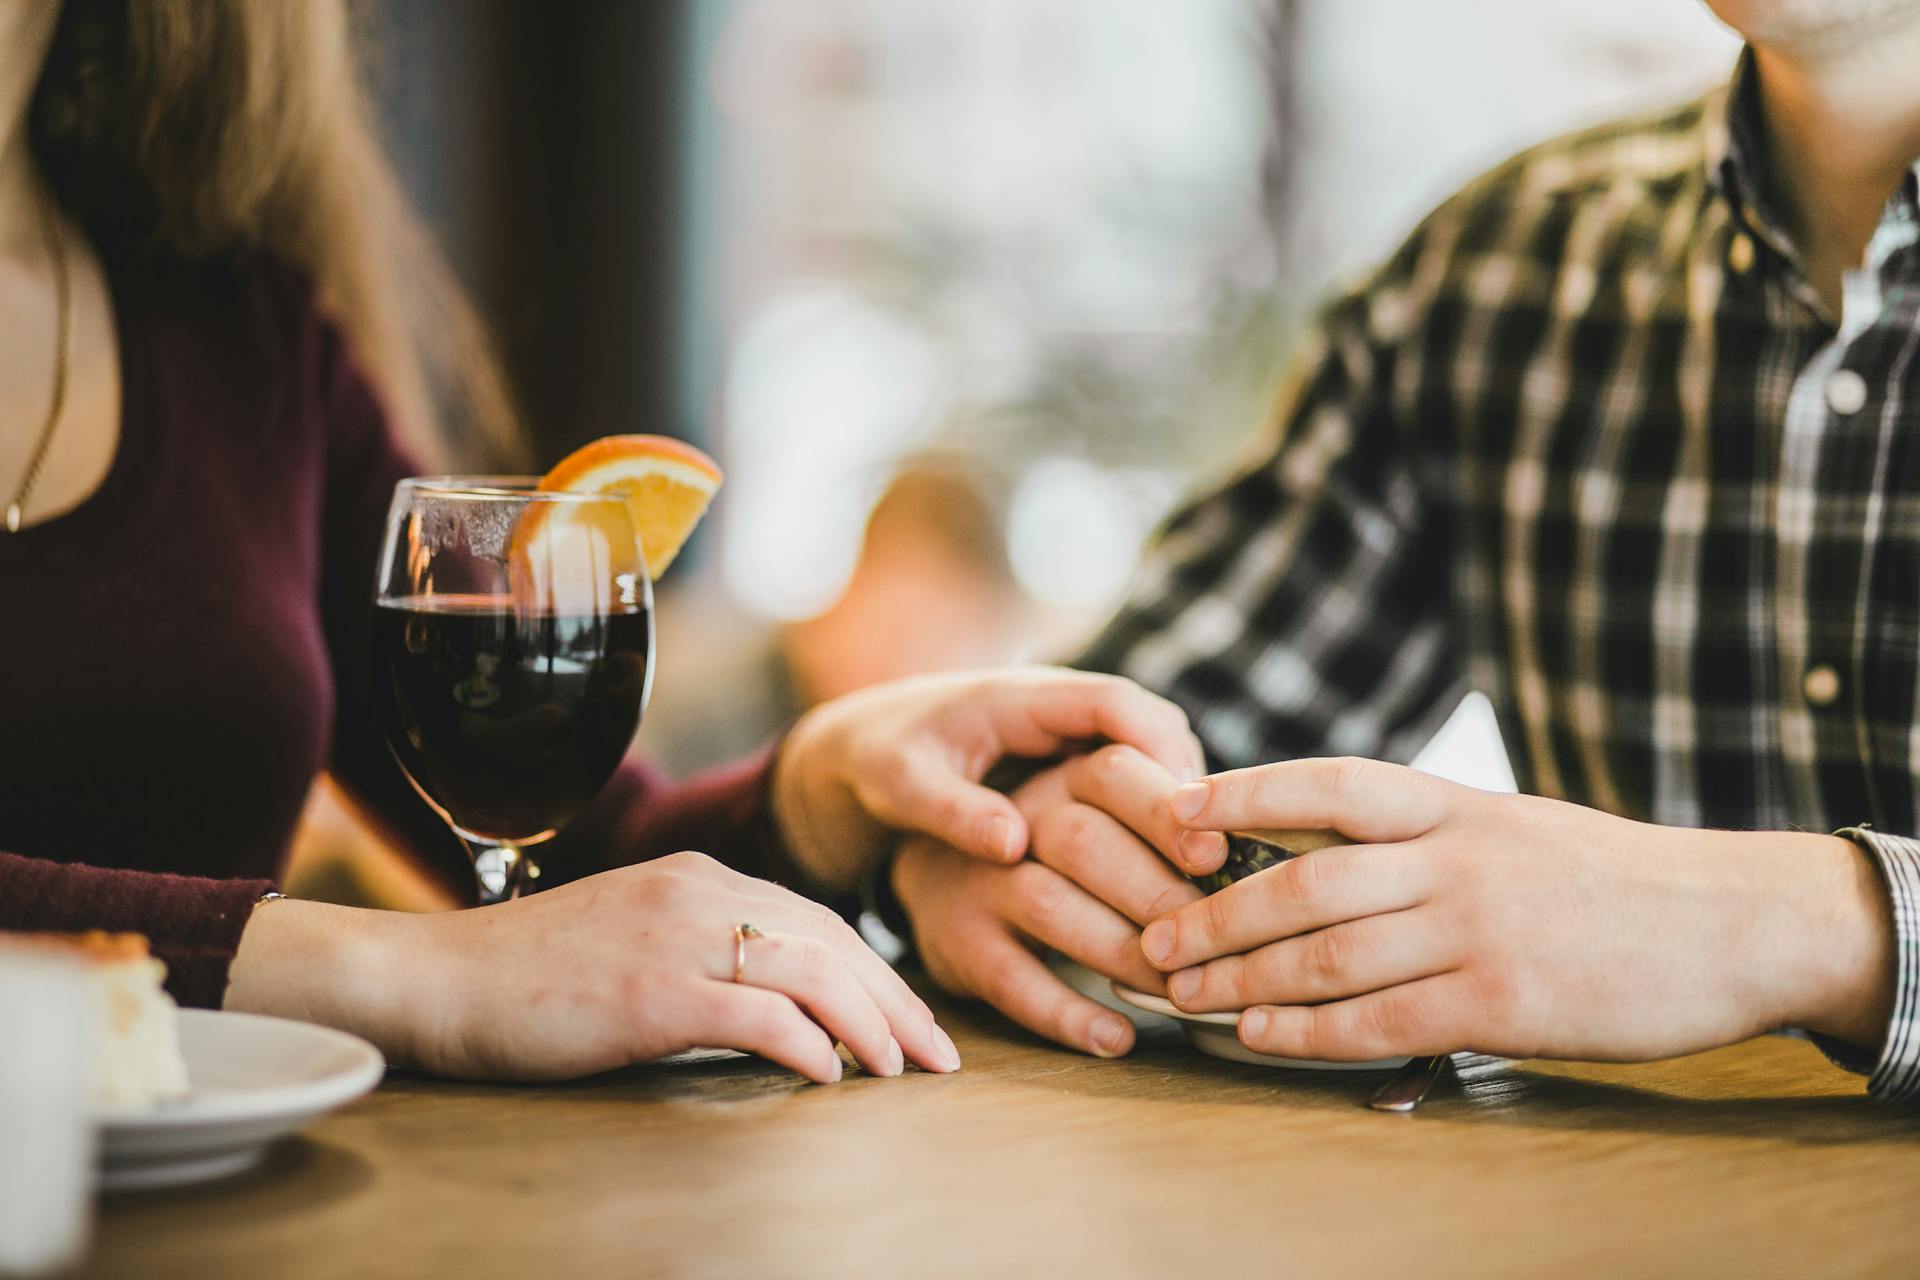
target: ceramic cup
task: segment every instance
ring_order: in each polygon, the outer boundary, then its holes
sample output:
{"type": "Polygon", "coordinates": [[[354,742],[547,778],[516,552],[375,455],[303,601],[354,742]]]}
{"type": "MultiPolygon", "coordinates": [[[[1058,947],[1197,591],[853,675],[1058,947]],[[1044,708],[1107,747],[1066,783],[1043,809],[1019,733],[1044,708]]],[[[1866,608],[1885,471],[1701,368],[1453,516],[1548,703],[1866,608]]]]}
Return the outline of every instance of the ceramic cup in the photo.
{"type": "Polygon", "coordinates": [[[57,1272],[78,1262],[89,1233],[95,1130],[89,1093],[93,999],[78,963],[24,947],[8,945],[0,934],[0,1074],[0,1276],[36,1276],[57,1272]]]}
{"type": "Polygon", "coordinates": [[[1249,829],[1227,832],[1228,856],[1222,867],[1210,875],[1189,877],[1204,889],[1215,892],[1258,872],[1316,850],[1352,843],[1338,833],[1328,829],[1249,829]]]}

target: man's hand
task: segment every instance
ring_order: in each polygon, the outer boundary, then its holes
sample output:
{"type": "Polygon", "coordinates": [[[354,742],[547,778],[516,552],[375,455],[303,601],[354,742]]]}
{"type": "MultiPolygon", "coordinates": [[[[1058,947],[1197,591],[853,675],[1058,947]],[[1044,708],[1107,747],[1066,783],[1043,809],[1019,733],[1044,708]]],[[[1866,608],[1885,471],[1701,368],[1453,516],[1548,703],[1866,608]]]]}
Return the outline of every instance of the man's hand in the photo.
{"type": "Polygon", "coordinates": [[[1012,863],[1025,855],[1029,844],[1028,822],[1008,798],[979,784],[1004,756],[1049,757],[1101,740],[1129,744],[1184,780],[1204,773],[1204,756],[1178,706],[1119,677],[1038,667],[907,679],[880,685],[820,706],[800,719],[783,747],[773,775],[773,808],[783,835],[801,864],[826,888],[851,886],[901,831],[925,833],[976,856],[1012,863]]]}
{"type": "Polygon", "coordinates": [[[1360,1060],[1470,1049],[1516,1057],[1645,1060],[1707,1049],[1784,1026],[1802,1026],[1869,1049],[1884,1036],[1893,990],[1893,940],[1887,895],[1867,857],[1845,839],[1817,835],[1686,830],[1641,824],[1564,802],[1481,793],[1390,764],[1318,758],[1222,774],[1178,789],[1171,806],[1181,824],[1199,832],[1255,827],[1332,827],[1360,844],[1308,854],[1169,913],[1146,929],[1142,946],[1179,1006],[1193,1011],[1241,1010],[1240,1039],[1254,1051],[1297,1058],[1360,1060]]]}
{"type": "Polygon", "coordinates": [[[1111,978],[1154,993],[1165,989],[1140,950],[1140,925],[1202,895],[1167,860],[1174,856],[1196,874],[1216,869],[1225,856],[1224,840],[1212,833],[1182,833],[1168,804],[1180,778],[1130,746],[1110,746],[1042,772],[1011,797],[1031,835],[1031,858],[1012,866],[995,864],[922,838],[903,845],[893,869],[893,886],[913,922],[916,939],[931,976],[949,991],[984,999],[1035,1032],[1097,1056],[1118,1056],[1133,1046],[1129,1020],[1073,992],[1047,969],[1037,953],[1050,947],[1111,978]]]}

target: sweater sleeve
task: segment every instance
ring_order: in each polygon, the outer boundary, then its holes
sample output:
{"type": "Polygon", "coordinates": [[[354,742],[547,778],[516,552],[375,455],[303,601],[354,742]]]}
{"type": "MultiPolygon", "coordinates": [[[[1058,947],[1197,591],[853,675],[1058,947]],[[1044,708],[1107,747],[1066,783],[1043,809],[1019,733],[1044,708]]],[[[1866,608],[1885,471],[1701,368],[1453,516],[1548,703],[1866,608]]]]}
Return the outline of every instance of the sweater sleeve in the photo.
{"type": "Polygon", "coordinates": [[[145,933],[156,956],[168,966],[167,989],[182,1005],[217,1008],[223,997],[229,968],[255,901],[274,887],[269,880],[217,879],[94,867],[0,853],[0,929],[65,932],[98,929],[145,933]]]}
{"type": "Polygon", "coordinates": [[[826,892],[793,857],[774,818],[770,795],[772,768],[780,747],[776,743],[735,763],[719,766],[680,783],[671,783],[659,769],[643,761],[629,760],[593,804],[540,852],[546,886],[685,850],[703,852],[741,873],[775,882],[824,903],[851,919],[859,912],[857,896],[826,892]]]}

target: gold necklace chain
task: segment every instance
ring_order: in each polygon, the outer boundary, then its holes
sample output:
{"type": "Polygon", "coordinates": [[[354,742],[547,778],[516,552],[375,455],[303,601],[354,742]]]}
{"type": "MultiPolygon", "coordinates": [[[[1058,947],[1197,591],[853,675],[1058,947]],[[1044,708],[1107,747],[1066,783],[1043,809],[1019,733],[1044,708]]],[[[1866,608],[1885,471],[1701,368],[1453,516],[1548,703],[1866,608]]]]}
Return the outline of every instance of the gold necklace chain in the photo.
{"type": "Polygon", "coordinates": [[[70,281],[64,242],[53,203],[50,199],[43,205],[43,229],[55,269],[57,308],[56,356],[52,399],[39,439],[16,491],[4,514],[6,532],[19,532],[23,513],[39,477],[63,410],[68,388],[71,315],[70,281]]]}

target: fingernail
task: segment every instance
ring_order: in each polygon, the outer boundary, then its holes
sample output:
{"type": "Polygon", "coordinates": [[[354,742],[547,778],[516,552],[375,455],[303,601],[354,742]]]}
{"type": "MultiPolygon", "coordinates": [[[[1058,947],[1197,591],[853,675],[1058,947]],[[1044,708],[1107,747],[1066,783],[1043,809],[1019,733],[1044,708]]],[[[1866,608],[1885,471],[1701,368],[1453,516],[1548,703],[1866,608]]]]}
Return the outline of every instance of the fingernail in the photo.
{"type": "Polygon", "coordinates": [[[1243,1043],[1250,1043],[1265,1036],[1271,1022],[1271,1015],[1263,1008],[1251,1008],[1244,1012],[1239,1019],[1238,1028],[1239,1037],[1243,1043]]]}
{"type": "Polygon", "coordinates": [[[990,818],[987,828],[987,846],[999,856],[1008,861],[1016,860],[1020,852],[1016,845],[1012,821],[1004,814],[996,814],[990,818]]]}
{"type": "Polygon", "coordinates": [[[1201,984],[1201,975],[1197,969],[1185,969],[1174,974],[1166,981],[1170,997],[1174,1003],[1184,1005],[1196,994],[1201,984]]]}
{"type": "Polygon", "coordinates": [[[1179,787],[1173,794],[1170,802],[1172,811],[1179,820],[1191,820],[1200,812],[1205,805],[1208,793],[1207,783],[1201,782],[1191,782],[1179,787]]]}
{"type": "Polygon", "coordinates": [[[1175,928],[1170,922],[1162,920],[1149,924],[1143,933],[1141,941],[1142,951],[1150,962],[1158,966],[1167,962],[1173,953],[1175,941],[1175,928]]]}
{"type": "Polygon", "coordinates": [[[932,1029],[938,1055],[939,1070],[947,1072],[957,1071],[961,1065],[961,1059],[955,1044],[944,1030],[937,1025],[932,1029]]]}
{"type": "Polygon", "coordinates": [[[1190,867],[1198,867],[1210,858],[1218,849],[1218,837],[1216,833],[1195,831],[1184,831],[1178,836],[1177,845],[1181,859],[1190,867]]]}
{"type": "Polygon", "coordinates": [[[1117,1018],[1099,1020],[1093,1031],[1094,1052],[1100,1057],[1111,1058],[1119,1056],[1124,1047],[1130,1024],[1117,1018]]]}
{"type": "Polygon", "coordinates": [[[886,1063],[883,1075],[893,1077],[901,1075],[904,1070],[904,1057],[903,1052],[896,1039],[890,1037],[886,1063]]]}
{"type": "Polygon", "coordinates": [[[828,1083],[837,1083],[842,1080],[844,1073],[844,1065],[837,1052],[835,1053],[833,1064],[833,1071],[828,1083]]]}

